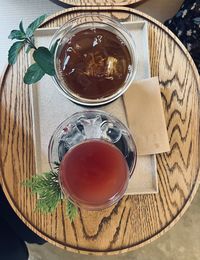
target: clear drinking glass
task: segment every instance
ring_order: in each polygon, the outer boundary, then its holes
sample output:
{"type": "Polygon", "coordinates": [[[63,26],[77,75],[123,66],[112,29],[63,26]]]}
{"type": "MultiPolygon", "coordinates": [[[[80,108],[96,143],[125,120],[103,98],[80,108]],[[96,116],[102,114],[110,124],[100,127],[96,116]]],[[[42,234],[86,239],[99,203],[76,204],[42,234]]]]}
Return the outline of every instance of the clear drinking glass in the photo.
{"type": "Polygon", "coordinates": [[[136,49],[134,39],[127,29],[119,22],[109,17],[103,15],[95,14],[83,14],[85,15],[78,16],[70,20],[61,27],[55,34],[51,42],[50,47],[58,40],[58,44],[55,52],[54,61],[56,75],[53,77],[57,87],[68,98],[76,103],[89,106],[95,106],[105,104],[110,102],[114,100],[124,93],[127,89],[135,77],[137,60],[136,53],[136,49]],[[108,31],[112,33],[117,36],[120,40],[127,48],[130,56],[131,62],[130,66],[128,67],[128,71],[125,79],[123,83],[120,88],[110,95],[105,97],[100,97],[92,99],[90,98],[85,98],[76,93],[71,90],[66,82],[63,78],[60,66],[61,62],[59,58],[62,50],[65,45],[75,34],[79,32],[88,29],[103,29],[108,31]]]}
{"type": "Polygon", "coordinates": [[[56,163],[60,164],[59,173],[59,178],[61,187],[65,195],[74,203],[79,206],[89,210],[98,210],[103,209],[112,205],[122,198],[126,190],[129,179],[135,168],[137,157],[136,147],[132,137],[128,129],[118,119],[107,113],[95,110],[93,111],[86,111],[75,113],[60,124],[52,135],[49,145],[49,163],[53,171],[56,163]]]}

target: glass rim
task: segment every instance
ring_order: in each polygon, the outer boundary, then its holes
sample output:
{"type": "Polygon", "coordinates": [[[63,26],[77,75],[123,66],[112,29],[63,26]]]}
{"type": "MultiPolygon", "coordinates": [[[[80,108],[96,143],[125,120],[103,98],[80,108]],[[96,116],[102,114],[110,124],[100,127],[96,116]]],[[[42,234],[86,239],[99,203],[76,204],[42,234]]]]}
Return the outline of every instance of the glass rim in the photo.
{"type": "Polygon", "coordinates": [[[81,105],[92,106],[104,105],[113,101],[123,94],[128,88],[134,79],[136,74],[138,58],[136,52],[136,46],[134,38],[125,26],[118,21],[112,18],[105,15],[99,14],[85,14],[83,15],[79,15],[71,19],[60,27],[55,33],[52,39],[50,44],[50,48],[62,32],[66,30],[61,37],[60,42],[65,38],[66,34],[73,30],[75,28],[87,24],[95,23],[104,24],[107,26],[111,27],[116,30],[117,30],[121,37],[125,42],[129,52],[131,59],[132,64],[132,68],[130,72],[124,82],[121,88],[111,95],[104,97],[96,99],[91,99],[82,97],[78,95],[72,91],[68,88],[66,83],[64,84],[59,78],[59,73],[57,69],[57,55],[59,44],[57,46],[55,51],[54,60],[54,65],[56,73],[52,78],[56,86],[67,98],[76,103],[81,105]],[[77,21],[81,19],[85,19],[88,18],[94,17],[92,18],[101,18],[101,21],[87,21],[83,23],[73,26],[73,22],[77,21]],[[67,31],[67,26],[69,28],[67,31]]]}

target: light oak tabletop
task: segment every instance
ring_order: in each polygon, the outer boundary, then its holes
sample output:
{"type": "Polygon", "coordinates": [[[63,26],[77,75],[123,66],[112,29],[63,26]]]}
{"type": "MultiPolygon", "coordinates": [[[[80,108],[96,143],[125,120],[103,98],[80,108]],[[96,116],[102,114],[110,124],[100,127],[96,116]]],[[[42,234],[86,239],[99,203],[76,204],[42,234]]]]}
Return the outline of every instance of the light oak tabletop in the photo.
{"type": "Polygon", "coordinates": [[[79,210],[79,215],[72,225],[65,216],[64,208],[61,204],[55,213],[45,215],[34,211],[36,203],[36,197],[31,194],[30,190],[21,185],[21,182],[35,174],[35,165],[33,135],[33,129],[30,96],[30,88],[23,83],[23,76],[28,66],[27,57],[23,48],[15,65],[7,67],[2,77],[0,87],[0,138],[1,142],[0,153],[0,162],[1,182],[5,193],[10,203],[17,214],[31,229],[51,243],[67,250],[80,253],[100,255],[109,254],[115,254],[130,251],[149,243],[163,234],[168,230],[179,220],[190,204],[197,190],[199,183],[199,77],[195,66],[190,56],[179,40],[167,29],[160,23],[147,15],[126,7],[75,7],[57,13],[49,18],[42,27],[56,27],[60,26],[69,19],[81,12],[100,12],[111,16],[122,21],[144,20],[148,22],[151,75],[158,76],[161,87],[161,92],[171,151],[157,156],[159,187],[159,193],[152,195],[125,196],[118,204],[108,209],[98,212],[90,212],[83,210],[79,210]]]}

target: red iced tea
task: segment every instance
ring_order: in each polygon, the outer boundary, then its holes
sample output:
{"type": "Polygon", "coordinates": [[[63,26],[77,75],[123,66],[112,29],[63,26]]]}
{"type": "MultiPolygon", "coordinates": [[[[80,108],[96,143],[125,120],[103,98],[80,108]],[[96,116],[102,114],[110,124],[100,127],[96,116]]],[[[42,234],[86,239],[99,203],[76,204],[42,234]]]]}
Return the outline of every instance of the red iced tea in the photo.
{"type": "Polygon", "coordinates": [[[64,156],[60,168],[60,177],[62,186],[71,199],[78,203],[80,205],[95,209],[95,207],[99,208],[110,205],[115,198],[119,198],[124,192],[128,183],[129,173],[127,163],[121,151],[112,144],[101,140],[94,139],[92,140],[85,141],[71,148],[64,156]]]}

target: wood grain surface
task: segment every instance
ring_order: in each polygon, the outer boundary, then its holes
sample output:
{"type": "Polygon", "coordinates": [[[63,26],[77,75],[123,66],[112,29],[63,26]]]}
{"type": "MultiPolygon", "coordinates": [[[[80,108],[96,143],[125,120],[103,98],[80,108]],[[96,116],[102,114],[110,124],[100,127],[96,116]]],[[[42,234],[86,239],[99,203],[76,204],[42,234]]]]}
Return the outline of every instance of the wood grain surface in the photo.
{"type": "Polygon", "coordinates": [[[116,205],[108,209],[98,212],[90,212],[83,210],[79,210],[79,216],[72,225],[65,216],[65,207],[61,204],[54,214],[43,215],[39,212],[35,212],[36,197],[31,194],[29,189],[22,186],[21,182],[35,174],[32,114],[30,91],[31,86],[26,86],[23,82],[23,77],[28,65],[27,57],[24,48],[20,53],[17,63],[13,66],[7,67],[1,81],[0,96],[0,138],[1,142],[0,153],[0,166],[2,187],[10,203],[17,214],[31,229],[51,243],[65,249],[75,252],[99,255],[108,254],[115,254],[129,251],[145,245],[166,232],[178,221],[190,204],[197,190],[199,182],[199,160],[200,156],[199,149],[199,77],[194,64],[189,54],[177,38],[161,24],[152,18],[137,11],[125,7],[91,8],[81,8],[77,7],[62,11],[52,16],[44,23],[43,27],[52,27],[59,26],[81,12],[100,12],[124,21],[143,20],[148,21],[151,70],[152,77],[158,75],[161,86],[162,98],[170,143],[171,151],[157,156],[159,183],[159,193],[155,195],[126,196],[116,205]]]}
{"type": "Polygon", "coordinates": [[[75,6],[124,6],[138,3],[145,0],[50,0],[53,2],[59,4],[63,4],[75,6]]]}

